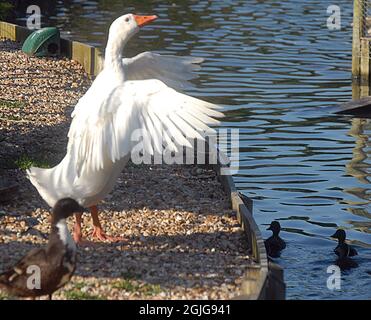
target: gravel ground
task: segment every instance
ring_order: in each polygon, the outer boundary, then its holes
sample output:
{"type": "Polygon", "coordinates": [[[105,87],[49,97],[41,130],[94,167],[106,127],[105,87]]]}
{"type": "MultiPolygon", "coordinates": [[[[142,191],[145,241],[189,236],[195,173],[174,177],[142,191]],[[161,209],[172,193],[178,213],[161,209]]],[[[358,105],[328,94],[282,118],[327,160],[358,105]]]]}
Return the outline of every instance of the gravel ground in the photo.
{"type": "MultiPolygon", "coordinates": [[[[229,208],[229,202],[214,172],[206,167],[171,165],[146,166],[129,164],[118,180],[114,189],[99,206],[102,224],[108,234],[125,236],[129,241],[115,243],[95,242],[79,248],[77,270],[70,283],[54,295],[54,299],[228,299],[238,295],[244,272],[251,262],[243,233],[233,213],[229,208]]],[[[90,81],[79,64],[67,60],[30,58],[21,53],[17,44],[7,41],[0,41],[0,169],[0,176],[19,184],[19,192],[12,203],[0,205],[0,270],[6,269],[33,247],[45,244],[49,229],[50,210],[27,179],[22,168],[30,165],[55,165],[63,156],[67,142],[66,136],[73,106],[90,85],[90,81]]],[[[84,235],[92,232],[90,215],[84,213],[84,235]]],[[[72,217],[68,222],[71,230],[73,222],[72,217]]],[[[5,293],[0,292],[0,298],[7,298],[5,293]]]]}

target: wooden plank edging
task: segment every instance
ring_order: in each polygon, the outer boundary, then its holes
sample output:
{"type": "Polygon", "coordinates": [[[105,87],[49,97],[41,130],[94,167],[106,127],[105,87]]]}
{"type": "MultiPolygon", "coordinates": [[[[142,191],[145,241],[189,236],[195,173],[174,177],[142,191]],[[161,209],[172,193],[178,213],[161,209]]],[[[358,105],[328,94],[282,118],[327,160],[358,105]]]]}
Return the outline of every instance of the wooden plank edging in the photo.
{"type": "Polygon", "coordinates": [[[286,286],[284,282],[284,278],[283,269],[277,264],[269,262],[268,259],[263,239],[259,228],[253,217],[252,211],[253,207],[253,203],[251,199],[247,198],[242,199],[240,194],[235,186],[231,175],[221,175],[227,171],[221,169],[229,167],[222,164],[221,158],[227,158],[218,151],[217,164],[211,166],[217,174],[220,181],[225,191],[229,195],[232,209],[236,212],[237,218],[242,227],[247,238],[252,258],[255,264],[251,265],[246,272],[245,277],[241,286],[242,295],[234,297],[235,299],[254,300],[281,300],[285,299],[286,286]]]}

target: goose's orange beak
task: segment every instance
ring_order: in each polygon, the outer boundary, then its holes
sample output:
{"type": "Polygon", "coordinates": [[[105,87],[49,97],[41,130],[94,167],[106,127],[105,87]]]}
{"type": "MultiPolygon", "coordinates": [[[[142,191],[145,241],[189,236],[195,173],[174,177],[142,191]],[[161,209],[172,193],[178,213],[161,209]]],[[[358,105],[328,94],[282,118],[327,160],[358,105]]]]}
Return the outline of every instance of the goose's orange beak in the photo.
{"type": "Polygon", "coordinates": [[[158,18],[156,15],[146,16],[134,15],[134,17],[138,26],[141,27],[142,27],[147,24],[150,23],[158,18]]]}

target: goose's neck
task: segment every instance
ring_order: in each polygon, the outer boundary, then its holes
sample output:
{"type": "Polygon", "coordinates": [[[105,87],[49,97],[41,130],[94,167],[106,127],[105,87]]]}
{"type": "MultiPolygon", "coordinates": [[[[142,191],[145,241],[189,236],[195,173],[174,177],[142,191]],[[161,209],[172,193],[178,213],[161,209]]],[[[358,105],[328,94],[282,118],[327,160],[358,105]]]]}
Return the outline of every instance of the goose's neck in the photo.
{"type": "Polygon", "coordinates": [[[116,74],[123,76],[124,74],[124,69],[122,61],[123,55],[122,57],[122,52],[125,45],[128,39],[124,39],[118,42],[116,38],[112,39],[112,37],[109,37],[105,51],[105,57],[104,66],[105,68],[113,70],[116,74]]]}

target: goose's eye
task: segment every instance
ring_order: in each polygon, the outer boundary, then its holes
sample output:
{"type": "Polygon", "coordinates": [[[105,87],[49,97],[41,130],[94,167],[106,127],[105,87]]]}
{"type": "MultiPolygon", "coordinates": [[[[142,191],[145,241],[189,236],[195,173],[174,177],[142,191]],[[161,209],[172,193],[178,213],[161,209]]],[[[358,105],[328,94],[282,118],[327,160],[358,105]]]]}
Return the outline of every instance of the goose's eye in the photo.
{"type": "Polygon", "coordinates": [[[130,20],[128,16],[126,19],[125,17],[125,22],[130,22],[128,21],[130,20]]]}

